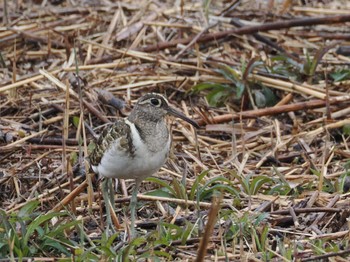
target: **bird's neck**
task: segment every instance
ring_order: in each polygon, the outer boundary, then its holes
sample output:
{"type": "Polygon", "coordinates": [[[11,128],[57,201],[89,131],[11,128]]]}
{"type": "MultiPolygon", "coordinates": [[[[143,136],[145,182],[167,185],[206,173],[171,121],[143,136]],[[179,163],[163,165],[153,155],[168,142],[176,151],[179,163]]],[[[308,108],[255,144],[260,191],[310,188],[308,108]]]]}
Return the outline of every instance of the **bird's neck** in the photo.
{"type": "Polygon", "coordinates": [[[166,122],[164,118],[159,119],[150,117],[149,115],[145,116],[133,112],[128,116],[128,120],[135,125],[135,127],[141,138],[148,147],[150,151],[154,151],[154,152],[158,151],[162,149],[169,139],[169,133],[166,122]]]}

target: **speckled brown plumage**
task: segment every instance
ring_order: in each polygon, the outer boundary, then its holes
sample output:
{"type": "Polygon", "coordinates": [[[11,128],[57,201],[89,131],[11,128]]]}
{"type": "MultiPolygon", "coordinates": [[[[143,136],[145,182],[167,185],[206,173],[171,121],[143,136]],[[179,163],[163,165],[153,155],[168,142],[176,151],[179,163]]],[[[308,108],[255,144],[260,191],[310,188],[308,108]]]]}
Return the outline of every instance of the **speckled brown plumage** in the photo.
{"type": "Polygon", "coordinates": [[[130,130],[130,126],[126,124],[123,119],[120,119],[115,122],[106,126],[103,131],[95,145],[95,147],[89,158],[92,165],[98,165],[100,162],[105,152],[112,146],[113,142],[119,138],[121,138],[120,143],[121,150],[125,151],[128,155],[132,158],[134,151],[134,147],[132,142],[130,130]]]}

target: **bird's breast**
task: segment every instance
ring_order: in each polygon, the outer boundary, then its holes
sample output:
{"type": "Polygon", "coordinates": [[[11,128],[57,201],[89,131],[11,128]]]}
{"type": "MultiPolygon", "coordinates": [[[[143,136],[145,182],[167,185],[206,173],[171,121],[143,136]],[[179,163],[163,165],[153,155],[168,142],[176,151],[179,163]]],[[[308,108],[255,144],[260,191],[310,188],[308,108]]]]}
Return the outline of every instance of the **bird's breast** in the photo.
{"type": "Polygon", "coordinates": [[[130,127],[133,152],[127,152],[122,145],[122,138],[116,139],[104,154],[98,166],[93,166],[94,171],[105,177],[111,178],[134,179],[143,179],[157,172],[166,161],[169,154],[171,141],[169,132],[164,133],[164,130],[161,135],[156,132],[152,136],[147,135],[147,139],[145,139],[134,124],[128,121],[126,122],[130,127]]]}

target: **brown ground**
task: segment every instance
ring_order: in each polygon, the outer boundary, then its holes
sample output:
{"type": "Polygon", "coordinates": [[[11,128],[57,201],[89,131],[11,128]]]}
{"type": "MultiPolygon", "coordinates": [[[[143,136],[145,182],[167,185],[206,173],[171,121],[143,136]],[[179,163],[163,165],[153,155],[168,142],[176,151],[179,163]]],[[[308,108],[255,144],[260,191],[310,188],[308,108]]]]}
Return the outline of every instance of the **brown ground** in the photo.
{"type": "MultiPolygon", "coordinates": [[[[174,106],[199,123],[202,127],[196,131],[183,121],[172,120],[174,154],[155,177],[174,188],[174,192],[160,193],[161,181],[147,181],[142,184],[141,194],[153,192],[153,196],[139,196],[143,203],[138,208],[138,222],[142,237],[152,233],[160,220],[177,224],[185,231],[188,223],[196,228],[183,242],[175,238],[170,249],[158,246],[156,250],[161,250],[180,260],[193,259],[204,250],[208,251],[205,259],[259,261],[267,253],[277,261],[289,260],[287,250],[295,260],[323,258],[341,262],[348,254],[349,181],[346,177],[349,171],[349,77],[349,41],[350,1],[236,1],[212,1],[208,7],[201,1],[123,1],[116,3],[108,1],[34,1],[30,4],[20,0],[1,4],[0,53],[0,206],[9,216],[33,200],[39,200],[41,204],[37,210],[40,214],[63,209],[62,203],[69,212],[84,220],[84,231],[90,237],[100,237],[105,225],[96,179],[82,175],[93,136],[100,133],[104,124],[128,113],[135,102],[141,95],[151,91],[165,94],[174,106]],[[221,209],[217,208],[217,197],[210,205],[214,185],[222,194],[221,209]],[[210,82],[214,84],[207,90],[192,93],[194,85],[210,82]],[[268,236],[267,241],[261,248],[256,240],[262,240],[266,228],[268,236]],[[195,181],[204,171],[209,171],[198,186],[195,181]],[[196,202],[196,196],[200,189],[209,191],[196,202]],[[197,225],[204,240],[199,244],[197,225]],[[266,214],[262,221],[258,221],[260,214],[266,214]],[[243,90],[242,97],[238,91],[240,86],[243,90]],[[74,74],[79,74],[80,84],[74,74]]],[[[126,193],[130,192],[134,181],[126,181],[118,191],[116,214],[123,233],[128,214],[126,193]]],[[[137,255],[150,248],[147,243],[140,244],[137,255]]],[[[37,253],[40,258],[49,253],[37,253]]],[[[101,251],[98,256],[109,257],[101,251]]]]}

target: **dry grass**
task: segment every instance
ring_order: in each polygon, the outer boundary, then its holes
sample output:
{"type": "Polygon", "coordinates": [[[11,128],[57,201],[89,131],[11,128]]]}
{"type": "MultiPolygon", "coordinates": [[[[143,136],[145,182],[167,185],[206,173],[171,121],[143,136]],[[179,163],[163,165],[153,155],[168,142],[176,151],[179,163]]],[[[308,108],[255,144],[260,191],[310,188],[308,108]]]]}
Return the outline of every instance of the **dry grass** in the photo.
{"type": "MultiPolygon", "coordinates": [[[[231,5],[226,1],[163,1],[122,1],[117,3],[94,1],[62,1],[55,6],[49,1],[34,1],[34,5],[19,1],[5,1],[0,10],[3,22],[0,26],[0,205],[6,215],[0,217],[0,233],[6,231],[5,217],[16,213],[34,200],[41,202],[34,213],[40,216],[65,209],[69,215],[64,221],[83,220],[80,229],[76,224],[63,232],[69,240],[75,232],[85,232],[84,246],[68,247],[78,260],[87,258],[77,251],[94,253],[100,259],[121,256],[138,256],[159,257],[164,259],[195,260],[197,250],[206,250],[208,254],[199,256],[205,260],[256,261],[310,260],[346,257],[348,253],[349,181],[348,176],[349,148],[349,57],[342,53],[350,38],[348,33],[350,4],[346,1],[311,1],[304,5],[290,1],[246,1],[231,5]],[[112,242],[113,255],[100,248],[87,251],[94,240],[103,238],[105,225],[104,209],[96,179],[87,170],[89,145],[101,131],[103,125],[129,112],[133,104],[141,95],[151,91],[166,94],[172,104],[200,123],[201,128],[196,130],[181,121],[171,121],[173,132],[173,155],[155,177],[160,178],[143,182],[139,198],[144,205],[138,207],[138,223],[141,242],[112,242]],[[191,92],[194,85],[211,82],[212,87],[200,92],[191,92]],[[218,194],[213,209],[209,211],[212,194],[218,194]],[[187,233],[176,238],[175,227],[187,233]],[[331,74],[345,75],[337,82],[331,74]],[[244,89],[241,96],[236,92],[239,85],[244,89]],[[271,97],[276,99],[271,105],[265,101],[271,97]],[[238,29],[237,18],[245,25],[238,29]],[[205,229],[214,230],[211,237],[205,229]],[[201,235],[205,238],[200,249],[201,235]],[[203,181],[197,181],[203,173],[203,181]]],[[[115,224],[121,223],[118,238],[122,239],[128,217],[128,195],[133,181],[126,181],[117,192],[115,224]]],[[[60,257],[63,253],[51,250],[35,254],[41,257],[60,257]]],[[[4,259],[17,257],[13,249],[4,259]]],[[[32,235],[30,245],[38,245],[32,235]]]]}

